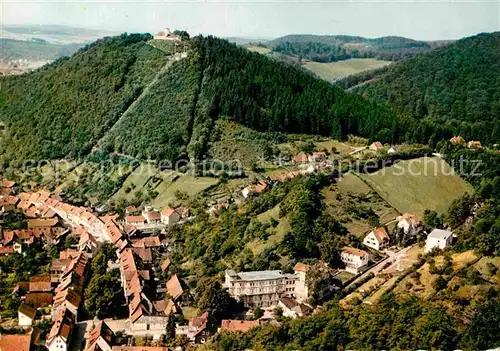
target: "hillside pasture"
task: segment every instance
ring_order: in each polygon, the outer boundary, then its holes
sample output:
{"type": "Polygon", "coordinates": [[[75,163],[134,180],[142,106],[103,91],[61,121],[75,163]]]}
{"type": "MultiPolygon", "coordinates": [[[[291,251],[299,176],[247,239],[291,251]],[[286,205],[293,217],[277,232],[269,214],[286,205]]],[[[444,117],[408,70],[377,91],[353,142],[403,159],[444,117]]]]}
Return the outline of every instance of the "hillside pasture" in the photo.
{"type": "Polygon", "coordinates": [[[452,172],[451,167],[443,160],[434,157],[432,158],[424,158],[402,161],[394,166],[384,168],[372,174],[359,174],[360,177],[374,190],[393,207],[402,213],[407,212],[418,214],[422,216],[427,207],[440,213],[445,213],[452,201],[466,193],[472,193],[472,186],[452,172]]]}
{"type": "Polygon", "coordinates": [[[352,59],[333,62],[325,63],[309,61],[304,63],[303,67],[325,80],[330,81],[352,75],[358,74],[362,72],[382,68],[392,63],[389,61],[384,61],[371,58],[361,58],[359,59],[352,59]]]}

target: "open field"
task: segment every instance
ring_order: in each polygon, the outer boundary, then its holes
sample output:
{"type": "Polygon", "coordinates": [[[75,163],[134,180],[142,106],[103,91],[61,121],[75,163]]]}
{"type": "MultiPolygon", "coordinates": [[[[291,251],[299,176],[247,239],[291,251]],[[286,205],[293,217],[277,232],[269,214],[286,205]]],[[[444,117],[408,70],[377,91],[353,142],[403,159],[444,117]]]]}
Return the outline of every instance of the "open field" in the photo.
{"type": "Polygon", "coordinates": [[[324,189],[322,193],[327,211],[336,218],[342,222],[353,235],[359,236],[363,235],[372,228],[368,223],[368,219],[366,215],[370,209],[380,218],[380,223],[383,224],[392,221],[399,213],[395,210],[357,176],[352,173],[348,173],[336,184],[324,189]]]}
{"type": "Polygon", "coordinates": [[[378,60],[370,58],[363,59],[353,59],[326,63],[314,62],[310,61],[303,64],[303,66],[324,80],[330,81],[347,76],[357,74],[366,71],[381,68],[391,64],[391,62],[387,61],[378,60]]]}
{"type": "Polygon", "coordinates": [[[408,212],[423,215],[425,209],[428,208],[436,211],[442,213],[446,212],[452,201],[465,193],[472,191],[472,186],[453,173],[450,166],[443,160],[436,158],[421,158],[412,160],[403,161],[394,166],[385,168],[377,172],[370,174],[360,174],[361,178],[384,199],[401,213],[408,212]]]}
{"type": "Polygon", "coordinates": [[[259,46],[249,45],[244,46],[250,51],[255,52],[261,53],[262,54],[266,54],[270,52],[271,50],[265,47],[259,46]]]}

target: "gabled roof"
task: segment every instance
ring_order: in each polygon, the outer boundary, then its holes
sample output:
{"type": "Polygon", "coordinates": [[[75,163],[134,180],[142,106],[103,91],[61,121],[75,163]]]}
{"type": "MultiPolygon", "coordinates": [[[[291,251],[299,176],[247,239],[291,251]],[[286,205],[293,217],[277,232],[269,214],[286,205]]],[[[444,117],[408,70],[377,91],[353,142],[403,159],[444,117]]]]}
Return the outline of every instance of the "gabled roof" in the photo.
{"type": "Polygon", "coordinates": [[[75,317],[73,313],[69,310],[65,308],[65,309],[61,310],[49,333],[47,337],[47,342],[50,343],[56,336],[60,336],[67,342],[70,334],[75,322],[75,317]]]}
{"type": "Polygon", "coordinates": [[[144,217],[147,221],[158,221],[161,219],[161,215],[160,212],[156,211],[148,211],[150,212],[145,212],[143,213],[144,217]]]}
{"type": "Polygon", "coordinates": [[[110,347],[114,345],[115,341],[115,337],[113,332],[105,322],[106,321],[98,321],[95,325],[90,334],[87,340],[85,351],[97,351],[98,349],[96,348],[99,337],[101,337],[110,347]]]}
{"type": "Polygon", "coordinates": [[[22,303],[19,308],[18,311],[20,313],[26,316],[32,320],[34,320],[36,316],[37,310],[34,308],[26,304],[22,303]]]}
{"type": "Polygon", "coordinates": [[[373,233],[376,239],[380,244],[390,240],[390,238],[385,229],[383,228],[376,228],[370,233],[373,233]]]}
{"type": "Polygon", "coordinates": [[[34,276],[30,278],[29,285],[29,291],[32,292],[43,292],[50,291],[51,289],[51,279],[50,275],[37,275],[39,276],[34,276]]]}
{"type": "Polygon", "coordinates": [[[350,247],[345,247],[342,249],[342,253],[344,253],[361,257],[367,256],[368,254],[367,252],[363,250],[350,247]]]}
{"type": "Polygon", "coordinates": [[[131,223],[144,223],[144,217],[140,215],[129,215],[125,217],[125,222],[130,224],[131,223]]]}
{"type": "Polygon", "coordinates": [[[176,213],[176,210],[172,208],[166,208],[161,211],[161,215],[166,216],[170,216],[175,213],[176,213]]]}
{"type": "Polygon", "coordinates": [[[257,320],[253,321],[233,320],[222,320],[221,325],[221,330],[224,331],[233,331],[246,332],[252,328],[261,324],[261,321],[257,320]]]}
{"type": "Polygon", "coordinates": [[[176,273],[166,284],[166,286],[167,292],[174,301],[181,297],[184,291],[182,287],[182,285],[176,273]]]}
{"type": "Polygon", "coordinates": [[[29,351],[31,343],[31,334],[15,334],[11,335],[7,334],[0,334],[0,351],[29,351]]]}
{"type": "Polygon", "coordinates": [[[310,268],[310,266],[300,262],[298,262],[294,267],[294,271],[305,272],[307,272],[310,268]]]}
{"type": "Polygon", "coordinates": [[[151,262],[152,260],[152,252],[150,248],[148,248],[134,247],[132,250],[142,261],[147,262],[151,262]]]}
{"type": "Polygon", "coordinates": [[[163,262],[161,266],[161,268],[163,272],[167,270],[171,264],[171,260],[168,258],[166,258],[163,262]]]}
{"type": "Polygon", "coordinates": [[[58,224],[58,219],[56,218],[50,218],[42,219],[44,218],[39,218],[37,219],[28,219],[27,222],[28,228],[31,229],[37,227],[52,227],[58,224]]]}
{"type": "Polygon", "coordinates": [[[47,307],[53,304],[53,298],[52,293],[48,292],[42,292],[34,293],[30,292],[25,295],[25,298],[24,303],[28,304],[36,308],[47,307]]]}

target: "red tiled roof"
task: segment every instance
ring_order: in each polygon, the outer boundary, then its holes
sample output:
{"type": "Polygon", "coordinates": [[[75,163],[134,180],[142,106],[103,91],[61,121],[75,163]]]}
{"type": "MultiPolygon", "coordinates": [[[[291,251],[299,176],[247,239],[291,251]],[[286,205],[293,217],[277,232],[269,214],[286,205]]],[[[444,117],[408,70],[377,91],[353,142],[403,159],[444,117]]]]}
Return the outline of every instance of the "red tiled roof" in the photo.
{"type": "Polygon", "coordinates": [[[171,260],[168,258],[166,258],[163,262],[161,266],[162,271],[166,271],[169,267],[171,264],[171,260]]]}
{"type": "Polygon", "coordinates": [[[129,224],[133,224],[142,223],[140,224],[144,223],[144,217],[140,215],[130,215],[125,217],[125,222],[129,224]]]}
{"type": "Polygon", "coordinates": [[[176,273],[166,284],[166,288],[168,293],[170,296],[174,301],[181,297],[184,291],[182,287],[181,283],[176,273]]]}
{"type": "Polygon", "coordinates": [[[222,320],[221,325],[221,330],[224,331],[233,331],[246,332],[252,328],[261,324],[261,322],[257,320],[253,321],[231,320],[222,320]]]}
{"type": "Polygon", "coordinates": [[[367,252],[363,250],[350,247],[344,247],[342,250],[343,253],[346,253],[357,256],[362,257],[366,255],[368,255],[367,252]]]}
{"type": "Polygon", "coordinates": [[[72,329],[75,322],[75,317],[72,312],[65,308],[60,312],[49,333],[47,337],[47,342],[50,342],[53,338],[57,336],[61,336],[66,342],[72,329]]]}
{"type": "Polygon", "coordinates": [[[51,279],[50,275],[37,275],[39,276],[34,276],[30,278],[29,284],[29,288],[30,292],[43,292],[50,291],[51,289],[51,279]]]}
{"type": "Polygon", "coordinates": [[[382,243],[386,241],[389,241],[389,236],[384,228],[376,228],[373,232],[375,236],[377,241],[380,243],[382,243]]]}
{"type": "Polygon", "coordinates": [[[58,219],[56,218],[51,218],[45,219],[40,218],[36,219],[28,219],[27,221],[28,229],[34,228],[37,227],[52,227],[58,224],[58,219]]]}
{"type": "Polygon", "coordinates": [[[161,215],[160,212],[156,211],[151,211],[149,212],[144,212],[144,217],[149,221],[158,221],[161,219],[161,215]]]}
{"type": "Polygon", "coordinates": [[[309,265],[303,264],[305,263],[298,262],[294,267],[294,271],[307,272],[309,269],[310,268],[309,265]]]}
{"type": "Polygon", "coordinates": [[[176,212],[176,210],[172,208],[166,208],[161,211],[161,215],[168,216],[170,216],[176,212]]]}
{"type": "Polygon", "coordinates": [[[4,334],[0,334],[0,351],[29,351],[31,344],[31,334],[18,334],[12,335],[4,334]]]}
{"type": "Polygon", "coordinates": [[[34,293],[30,292],[25,295],[25,298],[24,302],[36,308],[47,307],[53,304],[53,298],[52,293],[48,292],[34,293]]]}

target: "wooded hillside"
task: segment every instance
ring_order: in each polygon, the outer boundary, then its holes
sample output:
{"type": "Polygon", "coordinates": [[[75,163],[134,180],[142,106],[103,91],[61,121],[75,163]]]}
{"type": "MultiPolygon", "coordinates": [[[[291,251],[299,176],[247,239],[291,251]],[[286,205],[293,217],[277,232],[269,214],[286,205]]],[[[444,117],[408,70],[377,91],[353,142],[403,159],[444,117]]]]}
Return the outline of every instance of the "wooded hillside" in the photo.
{"type": "Polygon", "coordinates": [[[500,32],[488,34],[482,34],[460,40],[443,48],[416,57],[390,67],[372,83],[358,87],[358,91],[367,97],[390,104],[396,114],[410,116],[414,121],[414,128],[408,128],[406,140],[412,142],[432,142],[451,135],[459,135],[467,140],[478,139],[484,143],[496,143],[500,138],[500,76],[500,32]]]}

